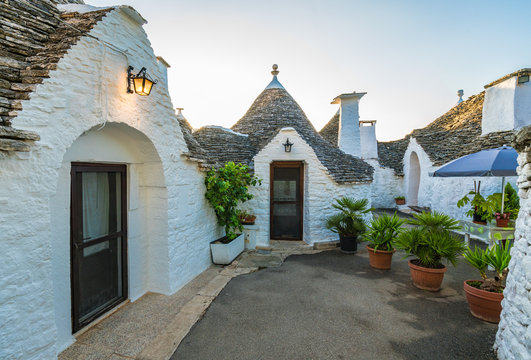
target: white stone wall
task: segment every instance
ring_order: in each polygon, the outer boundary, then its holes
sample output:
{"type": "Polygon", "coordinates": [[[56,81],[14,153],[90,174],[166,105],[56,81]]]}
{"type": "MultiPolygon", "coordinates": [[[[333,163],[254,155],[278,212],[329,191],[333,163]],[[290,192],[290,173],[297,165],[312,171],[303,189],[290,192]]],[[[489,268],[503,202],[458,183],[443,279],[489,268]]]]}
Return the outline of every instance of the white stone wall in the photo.
{"type": "Polygon", "coordinates": [[[130,228],[129,278],[132,301],[147,291],[173,293],[210,264],[209,243],[221,234],[213,213],[203,196],[203,174],[198,171],[196,164],[183,160],[181,153],[187,151],[167,89],[163,69],[159,66],[140,23],[120,8],[109,13],[90,33],[128,52],[128,57],[105,46],[93,38],[83,37],[58,64],[58,69],[35,90],[14,122],[14,127],[36,131],[42,137],[29,154],[0,154],[0,252],[5,256],[0,268],[0,358],[51,359],[73,341],[70,325],[69,210],[70,195],[69,176],[69,162],[76,160],[127,163],[129,175],[128,211],[130,228]],[[129,63],[138,70],[144,65],[153,77],[161,79],[148,98],[126,93],[126,70],[129,63]],[[124,139],[119,140],[108,130],[123,131],[124,139]],[[87,138],[89,143],[96,146],[82,147],[87,138]]]}
{"type": "MultiPolygon", "coordinates": [[[[415,138],[411,138],[410,142],[404,156],[404,171],[403,194],[406,194],[406,203],[409,205],[407,191],[408,191],[411,173],[410,168],[410,160],[412,151],[416,153],[419,159],[420,165],[420,180],[418,196],[418,206],[429,207],[433,210],[445,213],[457,219],[468,219],[465,214],[470,209],[466,206],[460,209],[456,207],[457,201],[470,191],[474,190],[474,180],[481,181],[481,193],[484,197],[493,193],[501,191],[501,178],[495,177],[464,177],[448,178],[430,177],[429,173],[433,172],[439,168],[433,165],[427,154],[418,143],[415,138]]],[[[506,181],[516,188],[516,183],[517,177],[507,177],[506,181]]]]}
{"type": "Polygon", "coordinates": [[[372,203],[372,207],[377,208],[395,208],[396,204],[394,199],[398,196],[405,196],[403,189],[404,177],[396,176],[393,169],[382,167],[377,160],[364,160],[367,162],[375,169],[373,177],[375,177],[371,185],[372,203]]]}
{"type": "Polygon", "coordinates": [[[519,176],[518,180],[521,209],[516,224],[515,239],[511,254],[511,258],[502,307],[501,317],[494,347],[498,354],[498,358],[504,360],[518,360],[531,359],[531,195],[531,184],[529,180],[531,176],[531,150],[528,139],[524,151],[519,154],[518,161],[519,165],[518,170],[519,176]]]}
{"type": "Polygon", "coordinates": [[[308,244],[338,240],[338,236],[325,228],[324,223],[326,218],[337,210],[332,208],[333,199],[344,196],[359,198],[367,198],[371,201],[371,191],[370,184],[352,184],[338,185],[330,176],[327,170],[320,162],[312,149],[293,128],[284,128],[254,158],[255,174],[262,179],[262,185],[251,190],[255,198],[246,203],[244,207],[257,215],[256,224],[258,228],[257,237],[257,244],[264,246],[269,245],[270,227],[270,164],[274,161],[304,161],[304,203],[303,240],[308,244]],[[290,153],[286,153],[282,144],[288,138],[294,144],[290,153]]]}
{"type": "Polygon", "coordinates": [[[531,82],[518,84],[518,77],[514,76],[486,89],[484,105],[483,104],[482,135],[494,132],[518,129],[531,124],[531,82]]]}

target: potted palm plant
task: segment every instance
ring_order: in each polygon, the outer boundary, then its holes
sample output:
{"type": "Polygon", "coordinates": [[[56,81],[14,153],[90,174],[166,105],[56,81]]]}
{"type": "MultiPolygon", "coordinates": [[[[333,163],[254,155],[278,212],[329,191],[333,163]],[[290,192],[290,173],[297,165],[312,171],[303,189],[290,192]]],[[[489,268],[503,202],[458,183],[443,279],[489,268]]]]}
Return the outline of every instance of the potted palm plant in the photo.
{"type": "Polygon", "coordinates": [[[451,233],[451,230],[459,230],[458,221],[444,214],[436,212],[424,213],[414,215],[414,219],[407,223],[415,226],[401,232],[396,242],[396,247],[406,251],[406,257],[412,255],[417,258],[408,262],[413,283],[418,288],[431,291],[439,291],[447,268],[443,263],[444,260],[449,263],[456,266],[458,257],[465,249],[464,243],[455,235],[451,233]]]}
{"type": "Polygon", "coordinates": [[[212,259],[215,264],[230,264],[244,249],[244,237],[242,233],[243,227],[241,223],[239,215],[238,205],[253,198],[253,195],[249,193],[249,186],[261,185],[261,180],[249,172],[248,166],[232,162],[228,162],[222,168],[208,170],[205,180],[206,189],[205,196],[213,208],[215,212],[219,225],[225,227],[225,236],[210,243],[212,259]]]}
{"type": "Polygon", "coordinates": [[[491,249],[482,250],[476,247],[473,252],[469,247],[463,255],[468,263],[477,269],[481,276],[482,280],[468,280],[464,281],[464,287],[471,314],[476,317],[485,321],[497,323],[500,321],[501,305],[503,298],[503,292],[505,285],[505,281],[508,271],[508,266],[511,258],[510,251],[510,246],[508,242],[504,244],[497,244],[491,249]],[[492,278],[487,277],[487,269],[489,265],[494,269],[496,275],[492,278]]]}
{"type": "Polygon", "coordinates": [[[392,257],[395,251],[394,244],[395,240],[401,232],[404,221],[399,218],[395,212],[392,217],[388,215],[384,215],[372,220],[367,227],[367,231],[361,236],[370,243],[366,246],[368,250],[370,266],[374,268],[387,270],[386,269],[391,269],[392,257]]]}
{"type": "Polygon", "coordinates": [[[335,233],[339,233],[341,251],[347,253],[355,253],[357,250],[357,243],[359,240],[359,235],[365,231],[366,227],[363,217],[363,215],[371,211],[368,207],[368,199],[355,199],[347,197],[343,197],[335,200],[337,202],[332,205],[335,209],[339,210],[339,212],[329,217],[326,221],[326,228],[335,233]]]}

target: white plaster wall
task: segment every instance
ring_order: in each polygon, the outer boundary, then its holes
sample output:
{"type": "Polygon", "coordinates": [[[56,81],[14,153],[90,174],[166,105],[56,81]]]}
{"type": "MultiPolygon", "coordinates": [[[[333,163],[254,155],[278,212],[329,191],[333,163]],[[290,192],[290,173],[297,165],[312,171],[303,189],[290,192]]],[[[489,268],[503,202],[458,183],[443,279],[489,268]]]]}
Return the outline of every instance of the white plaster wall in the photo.
{"type": "MultiPolygon", "coordinates": [[[[481,181],[481,193],[484,197],[493,193],[501,191],[501,183],[502,179],[498,177],[464,177],[448,178],[430,177],[428,173],[433,172],[439,168],[434,166],[426,153],[418,143],[415,138],[411,138],[410,142],[403,158],[404,164],[404,172],[403,193],[406,194],[409,187],[410,157],[412,152],[416,152],[419,158],[421,175],[420,180],[418,200],[418,205],[424,207],[429,207],[433,210],[445,213],[457,219],[470,219],[464,214],[470,209],[466,206],[460,209],[456,207],[457,201],[469,192],[474,190],[474,180],[481,181]]],[[[516,183],[517,177],[507,177],[506,181],[516,188],[516,183]]],[[[406,202],[408,205],[408,200],[406,195],[406,202]]]]}
{"type": "Polygon", "coordinates": [[[514,106],[514,129],[520,129],[526,126],[531,125],[531,81],[524,83],[516,85],[515,93],[514,106]]]}
{"type": "MultiPolygon", "coordinates": [[[[94,27],[91,34],[129,52],[128,59],[92,38],[83,37],[58,64],[58,68],[44,81],[24,104],[24,109],[14,121],[14,127],[36,131],[42,137],[29,154],[1,154],[0,180],[0,251],[5,257],[0,267],[0,330],[3,335],[0,341],[0,358],[15,358],[34,359],[53,358],[74,339],[64,330],[65,319],[69,318],[70,309],[55,301],[56,295],[64,294],[69,286],[64,280],[70,270],[65,264],[69,243],[59,244],[60,239],[69,239],[64,221],[64,209],[69,197],[68,170],[64,165],[65,153],[84,132],[107,123],[123,124],[141,133],[152,143],[161,162],[162,177],[153,177],[150,163],[135,164],[130,148],[123,154],[101,154],[94,148],[94,158],[127,161],[131,176],[129,187],[138,185],[138,205],[130,199],[130,224],[135,218],[133,212],[138,208],[136,217],[138,228],[130,234],[140,242],[142,237],[165,238],[159,249],[147,246],[148,256],[140,260],[138,266],[149,269],[147,278],[132,272],[132,291],[136,297],[146,290],[173,293],[210,264],[208,245],[219,233],[213,212],[207,205],[202,194],[203,178],[195,163],[184,161],[180,155],[186,148],[161,71],[142,27],[122,10],[117,8],[94,27]],[[138,69],[144,65],[153,77],[161,79],[148,98],[126,93],[126,71],[128,63],[138,69]],[[57,213],[51,210],[57,202],[63,205],[63,210],[57,213]],[[144,214],[156,220],[142,226],[144,214]],[[166,258],[166,265],[161,271],[162,257],[166,258]],[[167,220],[161,216],[167,206],[167,220]],[[147,200],[157,196],[155,201],[147,200]]],[[[135,150],[143,152],[140,145],[135,150]]]]}
{"type": "Polygon", "coordinates": [[[303,240],[308,244],[338,240],[338,236],[325,228],[324,224],[327,217],[336,211],[332,207],[333,199],[344,196],[359,198],[368,198],[370,204],[371,196],[371,189],[369,183],[338,185],[330,176],[327,170],[320,162],[312,149],[293,128],[284,128],[254,157],[254,164],[255,174],[262,179],[262,185],[252,189],[252,193],[255,197],[244,206],[257,215],[256,223],[258,227],[257,236],[257,244],[264,246],[269,244],[270,234],[270,164],[274,161],[303,161],[305,165],[303,240]],[[282,144],[288,137],[294,144],[290,153],[286,153],[282,144]]]}
{"type": "Polygon", "coordinates": [[[483,107],[482,122],[482,135],[484,135],[492,132],[512,130],[515,126],[515,92],[517,77],[513,77],[486,89],[483,107]]]}
{"type": "Polygon", "coordinates": [[[395,197],[400,196],[405,196],[403,190],[404,176],[396,176],[393,169],[382,167],[377,160],[372,159],[370,160],[366,160],[375,170],[373,175],[374,179],[371,185],[372,208],[396,208],[395,197]]]}
{"type": "Polygon", "coordinates": [[[340,98],[340,119],[338,133],[338,147],[343,151],[354,156],[361,157],[361,143],[359,121],[359,98],[351,97],[340,98]]]}
{"type": "Polygon", "coordinates": [[[377,143],[375,129],[375,125],[369,126],[364,126],[360,125],[359,128],[360,132],[361,146],[361,157],[364,159],[378,159],[378,154],[377,143]]]}
{"type": "Polygon", "coordinates": [[[529,145],[524,152],[520,152],[518,160],[519,166],[518,170],[519,176],[518,180],[520,201],[520,212],[516,223],[515,240],[511,252],[512,257],[509,266],[509,271],[504,292],[504,298],[502,302],[502,312],[494,347],[500,360],[524,360],[531,359],[531,195],[531,184],[529,180],[531,176],[531,159],[529,145]]]}

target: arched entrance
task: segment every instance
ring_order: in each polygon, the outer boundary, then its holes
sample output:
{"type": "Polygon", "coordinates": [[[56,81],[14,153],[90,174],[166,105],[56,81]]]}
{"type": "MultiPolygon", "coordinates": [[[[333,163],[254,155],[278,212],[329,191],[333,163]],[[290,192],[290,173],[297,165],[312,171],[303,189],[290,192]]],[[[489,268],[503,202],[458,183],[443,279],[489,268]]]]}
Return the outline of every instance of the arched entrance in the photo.
{"type": "Polygon", "coordinates": [[[418,196],[420,181],[420,164],[418,156],[416,152],[412,152],[410,156],[408,178],[408,186],[407,201],[408,205],[414,206],[418,206],[418,196]]]}
{"type": "Polygon", "coordinates": [[[72,341],[71,334],[125,299],[135,300],[147,291],[169,293],[168,214],[167,191],[161,160],[155,147],[148,137],[136,129],[121,123],[108,123],[104,126],[90,129],[77,138],[65,153],[58,174],[57,190],[50,200],[52,243],[52,258],[54,285],[54,301],[59,342],[66,345],[72,341]],[[96,263],[105,270],[111,279],[106,279],[103,273],[92,274],[86,273],[88,263],[96,263]],[[80,300],[86,307],[80,312],[79,305],[80,300]]]}

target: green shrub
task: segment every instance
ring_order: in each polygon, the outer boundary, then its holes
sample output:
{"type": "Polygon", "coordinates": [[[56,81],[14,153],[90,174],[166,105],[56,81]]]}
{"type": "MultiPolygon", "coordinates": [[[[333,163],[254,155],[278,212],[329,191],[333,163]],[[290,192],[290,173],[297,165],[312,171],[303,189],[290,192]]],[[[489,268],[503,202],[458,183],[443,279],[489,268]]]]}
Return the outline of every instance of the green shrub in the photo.
{"type": "Polygon", "coordinates": [[[479,287],[480,289],[493,292],[502,292],[505,285],[505,281],[508,270],[508,266],[511,259],[509,242],[508,241],[503,245],[495,244],[493,248],[484,250],[475,247],[473,252],[469,247],[463,254],[466,261],[480,272],[483,282],[479,287]],[[488,266],[493,267],[497,275],[493,278],[488,278],[487,273],[488,266]]]}
{"type": "Polygon", "coordinates": [[[238,236],[236,232],[241,232],[243,228],[239,219],[239,214],[238,205],[253,198],[253,195],[248,192],[250,186],[261,185],[261,180],[254,175],[250,174],[248,166],[231,162],[227,162],[224,167],[217,169],[211,169],[207,174],[205,179],[206,191],[205,195],[215,212],[218,220],[218,224],[225,227],[226,236],[228,241],[232,240],[238,236]]]}
{"type": "Polygon", "coordinates": [[[402,226],[405,220],[401,220],[395,212],[392,217],[388,215],[384,215],[372,220],[368,226],[366,231],[363,235],[364,239],[371,243],[371,247],[375,250],[393,251],[395,239],[396,239],[402,230],[402,226]]]}
{"type": "Polygon", "coordinates": [[[422,266],[430,268],[443,268],[443,259],[456,267],[458,257],[464,250],[466,245],[455,235],[449,231],[459,229],[458,222],[445,214],[434,212],[430,213],[424,212],[421,214],[415,214],[414,219],[407,222],[415,226],[401,232],[396,241],[396,247],[405,251],[407,256],[415,256],[420,264],[422,266]]]}
{"type": "Polygon", "coordinates": [[[366,227],[365,223],[363,219],[363,215],[371,211],[368,207],[368,199],[356,199],[345,197],[334,200],[337,202],[331,206],[340,211],[340,212],[329,217],[326,221],[326,228],[342,236],[351,236],[356,237],[365,231],[366,227]]]}

